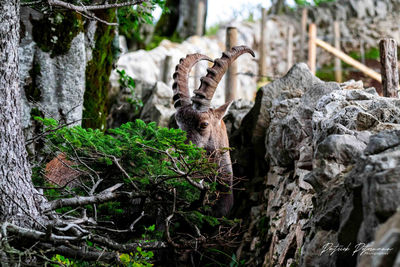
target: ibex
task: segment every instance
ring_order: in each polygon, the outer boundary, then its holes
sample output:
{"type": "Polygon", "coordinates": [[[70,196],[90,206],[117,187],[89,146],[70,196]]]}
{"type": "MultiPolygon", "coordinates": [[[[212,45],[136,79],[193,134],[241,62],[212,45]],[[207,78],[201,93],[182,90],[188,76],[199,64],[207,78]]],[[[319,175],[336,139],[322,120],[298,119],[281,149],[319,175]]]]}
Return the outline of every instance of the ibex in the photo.
{"type": "Polygon", "coordinates": [[[218,217],[225,216],[228,214],[233,205],[232,180],[233,180],[232,167],[229,151],[224,153],[220,152],[222,148],[229,148],[229,144],[228,137],[225,125],[222,119],[226,113],[232,101],[230,101],[215,109],[211,108],[210,104],[218,84],[231,63],[244,53],[249,53],[254,57],[254,52],[249,48],[245,46],[237,46],[228,51],[223,53],[221,58],[215,60],[213,66],[207,69],[207,75],[202,77],[200,87],[194,91],[194,96],[190,98],[188,86],[188,76],[192,67],[198,62],[202,60],[207,60],[213,62],[209,57],[201,54],[191,54],[186,57],[181,59],[173,76],[174,81],[173,86],[173,95],[174,106],[177,111],[175,115],[176,121],[180,129],[186,131],[188,140],[192,141],[196,145],[205,149],[208,154],[213,154],[222,174],[221,180],[224,182],[218,189],[221,193],[213,210],[214,215],[218,217]]]}

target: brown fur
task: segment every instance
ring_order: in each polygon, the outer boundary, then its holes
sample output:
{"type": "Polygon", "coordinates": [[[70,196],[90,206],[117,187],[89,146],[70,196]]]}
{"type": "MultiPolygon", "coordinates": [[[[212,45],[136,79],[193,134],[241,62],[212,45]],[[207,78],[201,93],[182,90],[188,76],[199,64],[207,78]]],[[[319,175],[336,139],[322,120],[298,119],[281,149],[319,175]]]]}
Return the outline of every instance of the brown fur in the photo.
{"type": "Polygon", "coordinates": [[[228,214],[233,205],[232,182],[233,177],[232,172],[232,166],[229,151],[222,153],[218,151],[224,148],[229,148],[229,141],[225,125],[222,119],[229,107],[231,102],[229,102],[216,109],[210,109],[206,112],[199,112],[195,110],[190,106],[183,107],[178,110],[175,116],[179,128],[187,132],[187,138],[198,146],[204,148],[209,155],[215,153],[215,160],[220,168],[221,178],[225,185],[219,187],[220,195],[216,205],[214,208],[214,215],[220,217],[228,214]],[[205,127],[201,125],[205,123],[209,124],[205,127]]]}
{"type": "Polygon", "coordinates": [[[174,92],[173,100],[175,108],[177,109],[176,120],[179,128],[187,132],[188,139],[198,146],[205,148],[208,153],[214,155],[214,158],[219,167],[221,184],[219,188],[220,196],[214,209],[215,216],[224,216],[228,214],[233,205],[232,182],[233,177],[232,172],[232,166],[229,151],[221,152],[222,148],[229,148],[229,143],[225,125],[222,119],[229,107],[231,102],[226,103],[217,109],[210,108],[211,100],[220,81],[231,63],[241,55],[249,53],[254,57],[254,52],[246,46],[235,46],[229,51],[224,52],[221,58],[215,59],[212,67],[207,69],[207,75],[201,78],[201,84],[198,90],[194,90],[194,95],[190,100],[189,96],[188,79],[191,68],[201,60],[211,60],[207,56],[199,54],[191,54],[181,59],[173,76],[174,82],[172,87],[174,92]]]}

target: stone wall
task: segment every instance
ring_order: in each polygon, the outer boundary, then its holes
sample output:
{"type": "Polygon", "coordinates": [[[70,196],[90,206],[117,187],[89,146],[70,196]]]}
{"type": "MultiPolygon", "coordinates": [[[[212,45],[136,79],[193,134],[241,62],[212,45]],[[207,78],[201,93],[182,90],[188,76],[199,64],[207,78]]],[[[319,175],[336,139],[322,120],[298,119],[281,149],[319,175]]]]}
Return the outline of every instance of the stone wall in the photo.
{"type": "Polygon", "coordinates": [[[400,177],[398,170],[400,147],[400,99],[379,97],[374,88],[363,88],[362,82],[351,81],[341,84],[322,81],[312,75],[305,64],[297,64],[284,77],[265,86],[258,92],[255,105],[243,120],[241,127],[231,136],[231,144],[235,149],[231,156],[236,163],[235,176],[247,175],[248,182],[244,186],[247,192],[237,194],[240,203],[236,215],[248,219],[249,228],[237,253],[237,257],[245,259],[248,266],[357,266],[368,266],[360,263],[369,261],[370,266],[393,266],[400,248],[400,238],[395,213],[400,204],[400,177]],[[378,254],[366,255],[357,250],[362,245],[379,248],[383,246],[392,250],[386,255],[378,254]],[[328,250],[337,246],[338,251],[328,250]]]}

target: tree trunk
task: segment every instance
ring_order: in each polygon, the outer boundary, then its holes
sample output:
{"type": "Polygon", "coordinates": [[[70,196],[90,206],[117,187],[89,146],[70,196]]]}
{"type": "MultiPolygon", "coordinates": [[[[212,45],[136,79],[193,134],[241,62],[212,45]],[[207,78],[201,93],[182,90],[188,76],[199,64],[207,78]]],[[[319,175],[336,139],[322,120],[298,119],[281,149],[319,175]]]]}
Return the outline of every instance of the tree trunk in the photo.
{"type": "Polygon", "coordinates": [[[31,181],[31,171],[27,156],[21,124],[21,103],[19,87],[18,70],[19,22],[19,0],[2,0],[0,3],[0,222],[8,221],[20,226],[31,227],[43,224],[43,218],[40,212],[40,207],[44,198],[39,196],[31,181]]]}
{"type": "Polygon", "coordinates": [[[198,34],[198,23],[202,21],[202,34],[199,35],[205,34],[205,23],[207,15],[207,6],[208,0],[167,0],[166,5],[170,11],[169,13],[165,13],[162,15],[155,28],[155,35],[169,37],[178,37],[183,40],[190,36],[198,34]],[[203,12],[199,12],[199,2],[203,3],[203,12]],[[202,18],[198,18],[199,15],[202,18]]]}
{"type": "Polygon", "coordinates": [[[275,0],[273,3],[271,8],[270,11],[271,14],[278,14],[282,13],[283,10],[285,6],[285,0],[275,0]]]}

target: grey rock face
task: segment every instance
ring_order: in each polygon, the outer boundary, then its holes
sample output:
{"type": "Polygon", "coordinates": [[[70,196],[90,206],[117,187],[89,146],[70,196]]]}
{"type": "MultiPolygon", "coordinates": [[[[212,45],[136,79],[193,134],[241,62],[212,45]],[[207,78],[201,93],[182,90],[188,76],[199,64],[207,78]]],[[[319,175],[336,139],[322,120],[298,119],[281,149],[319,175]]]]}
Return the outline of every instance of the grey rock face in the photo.
{"type": "Polygon", "coordinates": [[[239,100],[235,100],[230,107],[227,113],[224,118],[224,121],[227,129],[228,135],[229,137],[234,131],[238,130],[241,124],[244,117],[249,111],[252,107],[254,103],[248,100],[240,99],[239,100]]]}
{"type": "MultiPolygon", "coordinates": [[[[394,248],[394,254],[385,256],[374,255],[369,265],[363,265],[364,260],[359,251],[353,253],[359,243],[370,244],[376,237],[377,229],[393,215],[400,205],[400,173],[398,167],[400,163],[400,99],[380,97],[373,88],[364,89],[362,83],[351,81],[341,84],[323,82],[312,76],[305,65],[295,65],[286,76],[267,85],[260,90],[254,106],[243,120],[242,125],[233,135],[233,146],[238,145],[236,152],[232,154],[233,160],[238,160],[239,170],[245,170],[253,176],[255,181],[245,188],[254,188],[259,176],[264,177],[263,187],[258,184],[259,190],[251,193],[262,195],[256,201],[255,205],[262,205],[259,215],[251,220],[252,240],[257,240],[258,247],[263,248],[264,254],[254,246],[248,245],[249,250],[244,249],[240,252],[255,262],[261,262],[275,266],[284,266],[298,259],[299,266],[357,266],[394,266],[398,250],[398,237],[386,227],[387,234],[372,245],[394,248]],[[240,160],[244,152],[265,152],[264,162],[258,159],[240,160]],[[266,142],[264,150],[259,148],[261,140],[266,142]],[[337,250],[331,254],[336,246],[337,250]]],[[[244,240],[243,248],[247,246],[244,240]]]]}
{"type": "MultiPolygon", "coordinates": [[[[21,8],[21,22],[24,26],[25,31],[19,47],[20,65],[20,84],[23,103],[23,110],[22,123],[27,137],[32,134],[30,127],[32,127],[31,115],[32,109],[37,109],[47,117],[51,117],[63,123],[69,123],[74,122],[75,125],[80,124],[82,117],[83,97],[85,89],[85,71],[87,58],[91,53],[90,45],[86,45],[88,41],[85,37],[85,32],[78,33],[72,40],[70,44],[70,48],[65,54],[53,56],[51,53],[42,51],[33,40],[32,35],[32,24],[31,19],[40,19],[42,15],[30,8],[21,8]],[[36,99],[26,96],[24,89],[25,86],[31,86],[39,92],[40,96],[36,99]],[[35,75],[33,78],[31,71],[35,71],[35,75]]],[[[88,35],[95,30],[95,27],[89,27],[88,35]]]]}
{"type": "Polygon", "coordinates": [[[156,121],[159,126],[164,126],[164,127],[168,126],[169,121],[171,116],[173,115],[175,111],[172,104],[172,99],[173,93],[171,89],[165,84],[161,82],[157,82],[153,88],[151,94],[149,98],[144,104],[143,108],[139,117],[146,122],[156,121]]]}
{"type": "Polygon", "coordinates": [[[129,102],[132,97],[132,92],[126,88],[119,91],[117,95],[113,95],[114,100],[110,111],[110,115],[107,121],[107,126],[111,128],[119,127],[122,124],[137,119],[141,119],[147,122],[155,122],[160,126],[167,127],[170,119],[175,111],[172,102],[172,89],[162,82],[151,83],[140,81],[135,81],[135,98],[142,100],[143,107],[138,109],[129,102]]]}
{"type": "Polygon", "coordinates": [[[378,228],[375,234],[374,242],[369,243],[364,245],[365,249],[378,250],[382,253],[377,253],[370,255],[366,253],[360,256],[358,266],[368,267],[377,266],[399,266],[400,262],[400,211],[398,211],[378,228]]]}

